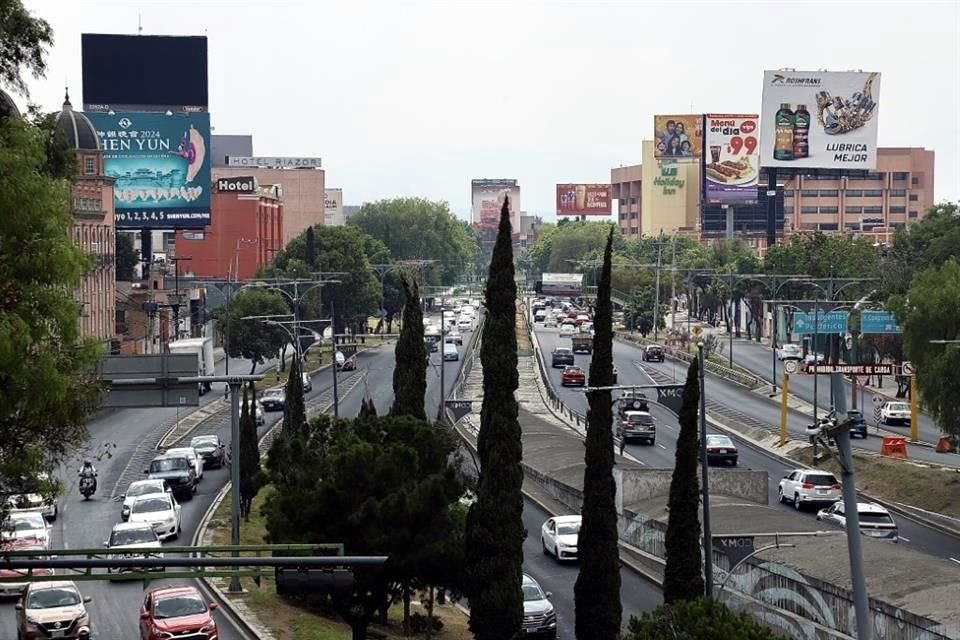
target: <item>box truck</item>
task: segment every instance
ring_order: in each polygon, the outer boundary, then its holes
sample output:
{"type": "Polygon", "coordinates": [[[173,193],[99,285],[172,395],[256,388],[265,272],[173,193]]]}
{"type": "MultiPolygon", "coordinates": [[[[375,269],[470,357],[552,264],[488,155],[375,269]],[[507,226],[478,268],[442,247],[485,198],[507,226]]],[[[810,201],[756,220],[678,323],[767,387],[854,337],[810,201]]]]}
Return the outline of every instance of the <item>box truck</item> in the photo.
{"type": "MultiPolygon", "coordinates": [[[[169,343],[169,352],[173,354],[196,354],[198,363],[197,376],[215,376],[213,337],[204,337],[175,340],[169,343]]],[[[200,396],[209,391],[212,385],[208,382],[198,383],[200,396]]]]}

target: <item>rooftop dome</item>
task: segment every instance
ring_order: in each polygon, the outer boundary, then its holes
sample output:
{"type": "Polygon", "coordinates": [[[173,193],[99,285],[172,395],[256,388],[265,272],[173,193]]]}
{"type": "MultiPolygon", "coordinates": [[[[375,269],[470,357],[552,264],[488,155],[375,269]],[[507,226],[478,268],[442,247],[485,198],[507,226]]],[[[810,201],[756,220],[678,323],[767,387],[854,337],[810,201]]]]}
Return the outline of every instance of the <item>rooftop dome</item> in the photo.
{"type": "Polygon", "coordinates": [[[7,117],[11,116],[15,117],[19,117],[20,115],[19,111],[15,103],[11,97],[0,88],[0,117],[7,117]]]}
{"type": "Polygon", "coordinates": [[[57,124],[63,132],[68,145],[72,148],[80,150],[100,150],[99,140],[95,129],[91,122],[83,113],[74,111],[67,91],[62,110],[57,116],[57,124]]]}

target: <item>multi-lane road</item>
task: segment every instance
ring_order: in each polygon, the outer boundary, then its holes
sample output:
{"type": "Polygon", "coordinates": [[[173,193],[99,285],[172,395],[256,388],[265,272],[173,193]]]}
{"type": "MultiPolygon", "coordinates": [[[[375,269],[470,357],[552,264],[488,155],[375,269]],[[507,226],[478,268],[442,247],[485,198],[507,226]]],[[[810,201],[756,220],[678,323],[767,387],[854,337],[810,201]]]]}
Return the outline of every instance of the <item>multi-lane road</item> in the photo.
{"type": "MultiPolygon", "coordinates": [[[[715,409],[735,418],[753,420],[752,426],[779,424],[779,407],[773,400],[707,374],[705,381],[709,415],[715,409]]],[[[674,381],[682,385],[686,375],[686,365],[668,360],[662,363],[642,363],[642,351],[640,347],[614,341],[614,360],[618,370],[620,385],[648,385],[674,381]]],[[[654,468],[672,468],[674,464],[675,445],[679,427],[676,416],[658,405],[651,405],[658,427],[657,443],[653,446],[628,444],[625,450],[644,464],[654,468]]],[[[905,517],[897,516],[900,533],[908,547],[943,559],[956,558],[960,552],[960,540],[905,517]]],[[[789,468],[783,462],[735,436],[738,447],[741,467],[767,471],[770,505],[777,505],[777,491],[780,480],[789,468]]],[[[585,395],[576,389],[561,387],[559,368],[550,371],[550,384],[568,408],[585,415],[587,407],[585,395]]],[[[570,337],[560,337],[557,330],[534,325],[539,345],[549,368],[551,351],[557,346],[570,346],[570,337]]],[[[797,412],[791,412],[788,427],[790,433],[800,435],[808,418],[797,412]]],[[[589,355],[576,355],[576,364],[588,371],[590,359],[589,355]]],[[[878,444],[878,438],[853,441],[868,447],[878,444]]],[[[811,512],[800,512],[795,517],[813,519],[815,514],[811,512]]],[[[781,505],[784,510],[795,513],[790,505],[781,505]]],[[[910,452],[919,451],[920,447],[913,447],[910,452]]]]}

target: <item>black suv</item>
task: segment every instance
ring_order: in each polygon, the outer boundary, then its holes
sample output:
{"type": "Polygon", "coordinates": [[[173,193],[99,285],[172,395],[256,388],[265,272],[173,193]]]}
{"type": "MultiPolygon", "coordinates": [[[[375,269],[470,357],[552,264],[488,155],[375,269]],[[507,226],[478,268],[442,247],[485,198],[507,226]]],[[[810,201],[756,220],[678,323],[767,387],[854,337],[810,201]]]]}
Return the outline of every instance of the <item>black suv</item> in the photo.
{"type": "Polygon", "coordinates": [[[664,351],[662,347],[658,345],[648,345],[643,352],[643,360],[650,362],[656,361],[657,362],[664,362],[664,351]]]}
{"type": "Polygon", "coordinates": [[[574,354],[570,348],[562,347],[558,347],[553,350],[551,366],[554,368],[564,368],[567,366],[573,366],[575,363],[575,358],[574,354]]]}
{"type": "Polygon", "coordinates": [[[191,459],[185,455],[180,454],[164,455],[154,458],[149,467],[143,472],[147,474],[149,479],[161,479],[167,482],[175,496],[179,499],[191,499],[196,490],[197,480],[196,470],[191,459]]]}

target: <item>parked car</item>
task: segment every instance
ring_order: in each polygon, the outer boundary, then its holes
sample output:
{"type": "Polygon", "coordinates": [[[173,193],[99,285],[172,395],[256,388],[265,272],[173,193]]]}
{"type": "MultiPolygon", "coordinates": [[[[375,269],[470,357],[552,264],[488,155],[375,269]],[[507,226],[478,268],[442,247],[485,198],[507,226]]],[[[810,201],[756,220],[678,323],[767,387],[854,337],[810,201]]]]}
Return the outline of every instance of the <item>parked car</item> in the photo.
{"type": "Polygon", "coordinates": [[[911,415],[910,406],[907,402],[891,401],[884,404],[881,408],[881,423],[887,426],[898,425],[908,426],[911,421],[911,415]]]}
{"type": "Polygon", "coordinates": [[[196,491],[197,482],[195,469],[190,466],[190,459],[184,455],[175,455],[163,454],[153,459],[145,471],[149,479],[166,480],[177,499],[191,499],[196,491]]]}
{"type": "Polygon", "coordinates": [[[32,482],[20,482],[8,489],[7,513],[38,511],[49,521],[55,521],[58,515],[58,504],[55,498],[43,493],[49,493],[50,486],[46,486],[52,483],[50,475],[44,472],[39,472],[36,476],[36,485],[32,482]]]}
{"type": "Polygon", "coordinates": [[[261,397],[260,402],[265,411],[283,411],[285,406],[285,390],[282,388],[274,388],[265,390],[261,397]]]}
{"type": "Polygon", "coordinates": [[[578,386],[582,387],[586,385],[586,375],[582,368],[573,366],[569,366],[561,373],[561,386],[578,386]]]}
{"type": "Polygon", "coordinates": [[[570,560],[576,560],[578,556],[578,538],[583,516],[577,515],[568,515],[552,517],[545,521],[541,529],[541,540],[543,552],[553,556],[557,561],[570,560]]]}
{"type": "Polygon", "coordinates": [[[559,334],[561,337],[566,336],[574,336],[577,332],[577,328],[575,323],[569,321],[565,321],[560,325],[559,334]]]}
{"type": "Polygon", "coordinates": [[[459,351],[456,345],[449,343],[445,343],[443,350],[443,361],[459,361],[459,351]]]}
{"type": "Polygon", "coordinates": [[[160,479],[149,479],[135,481],[131,483],[125,493],[120,495],[118,499],[122,500],[121,515],[121,520],[125,522],[129,519],[130,509],[133,503],[137,498],[148,495],[159,494],[165,494],[172,495],[172,491],[166,480],[160,479]]]}
{"type": "Polygon", "coordinates": [[[203,467],[218,468],[223,468],[225,461],[225,445],[221,440],[218,434],[206,435],[196,436],[191,439],[190,446],[202,457],[203,467]]]}
{"type": "Polygon", "coordinates": [[[782,361],[787,360],[801,360],[803,357],[802,349],[801,345],[792,343],[787,343],[778,346],[776,350],[777,358],[782,361]]]}
{"type": "Polygon", "coordinates": [[[647,411],[642,411],[628,410],[623,413],[621,419],[621,436],[626,443],[632,440],[641,440],[651,445],[655,444],[656,436],[656,424],[652,415],[647,411]]]}
{"type": "MultiPolygon", "coordinates": [[[[26,574],[27,570],[0,568],[0,598],[15,596],[21,597],[29,582],[21,580],[26,574]]],[[[0,542],[0,555],[9,552],[29,552],[36,554],[33,559],[45,559],[48,549],[43,545],[32,539],[20,539],[0,542]]],[[[33,576],[54,576],[54,570],[43,568],[35,568],[31,571],[33,576]]]]}
{"type": "MultiPolygon", "coordinates": [[[[108,540],[104,541],[104,547],[110,551],[122,551],[111,555],[117,558],[163,557],[163,553],[157,550],[162,548],[162,544],[151,524],[144,522],[122,522],[114,525],[108,540]],[[144,551],[138,554],[136,549],[144,551]]],[[[125,571],[144,570],[124,567],[117,569],[118,574],[125,571]]],[[[108,568],[107,573],[113,573],[112,569],[108,568]]],[[[162,571],[163,567],[156,570],[162,571]]]]}
{"type": "Polygon", "coordinates": [[[523,626],[524,638],[540,638],[544,640],[555,640],[557,636],[557,625],[555,608],[550,601],[551,593],[543,591],[539,584],[527,574],[523,574],[522,581],[523,605],[523,626]]]}
{"type": "Polygon", "coordinates": [[[165,494],[154,494],[140,497],[135,499],[132,505],[128,523],[142,523],[152,526],[159,539],[164,540],[177,538],[181,530],[181,507],[172,496],[165,494]]]}
{"type": "Polygon", "coordinates": [[[557,347],[552,351],[551,363],[551,367],[556,368],[570,366],[574,365],[575,359],[573,352],[570,348],[562,347],[557,347]]]}
{"type": "Polygon", "coordinates": [[[92,598],[81,595],[74,582],[70,581],[30,582],[24,591],[23,596],[16,606],[17,634],[19,640],[39,640],[55,637],[67,640],[86,640],[90,639],[90,616],[84,604],[91,602],[92,598]],[[52,636],[49,630],[56,630],[60,632],[58,636],[52,636]]]}
{"type": "Polygon", "coordinates": [[[212,602],[208,603],[196,587],[188,585],[177,585],[154,589],[147,593],[140,610],[140,640],[151,640],[165,638],[215,639],[219,637],[217,625],[211,613],[219,606],[212,602]]]}
{"type": "Polygon", "coordinates": [[[42,546],[48,547],[50,542],[50,525],[40,512],[22,512],[8,515],[0,526],[0,538],[4,541],[14,541],[18,540],[33,541],[42,546]]]}
{"type": "MultiPolygon", "coordinates": [[[[861,534],[873,538],[895,543],[899,543],[898,527],[887,509],[875,503],[857,502],[857,509],[859,520],[859,527],[861,534]]],[[[843,529],[846,529],[845,505],[843,501],[838,501],[829,507],[821,510],[816,515],[817,520],[831,523],[843,529]]]]}
{"type": "Polygon", "coordinates": [[[652,362],[664,362],[665,355],[663,347],[659,345],[647,345],[644,350],[642,356],[643,361],[652,362]]]}
{"type": "Polygon", "coordinates": [[[166,455],[184,455],[189,459],[196,474],[196,481],[199,483],[203,478],[204,465],[202,455],[192,447],[179,447],[166,450],[166,455]]]}
{"type": "Polygon", "coordinates": [[[722,434],[708,434],[706,437],[706,452],[708,464],[713,463],[729,463],[736,468],[738,462],[738,452],[737,448],[730,437],[722,434]]]}
{"type": "Polygon", "coordinates": [[[797,469],[790,472],[780,481],[778,491],[778,500],[782,503],[791,502],[797,510],[801,510],[804,505],[833,503],[841,499],[841,484],[831,472],[801,469],[797,469]]]}

